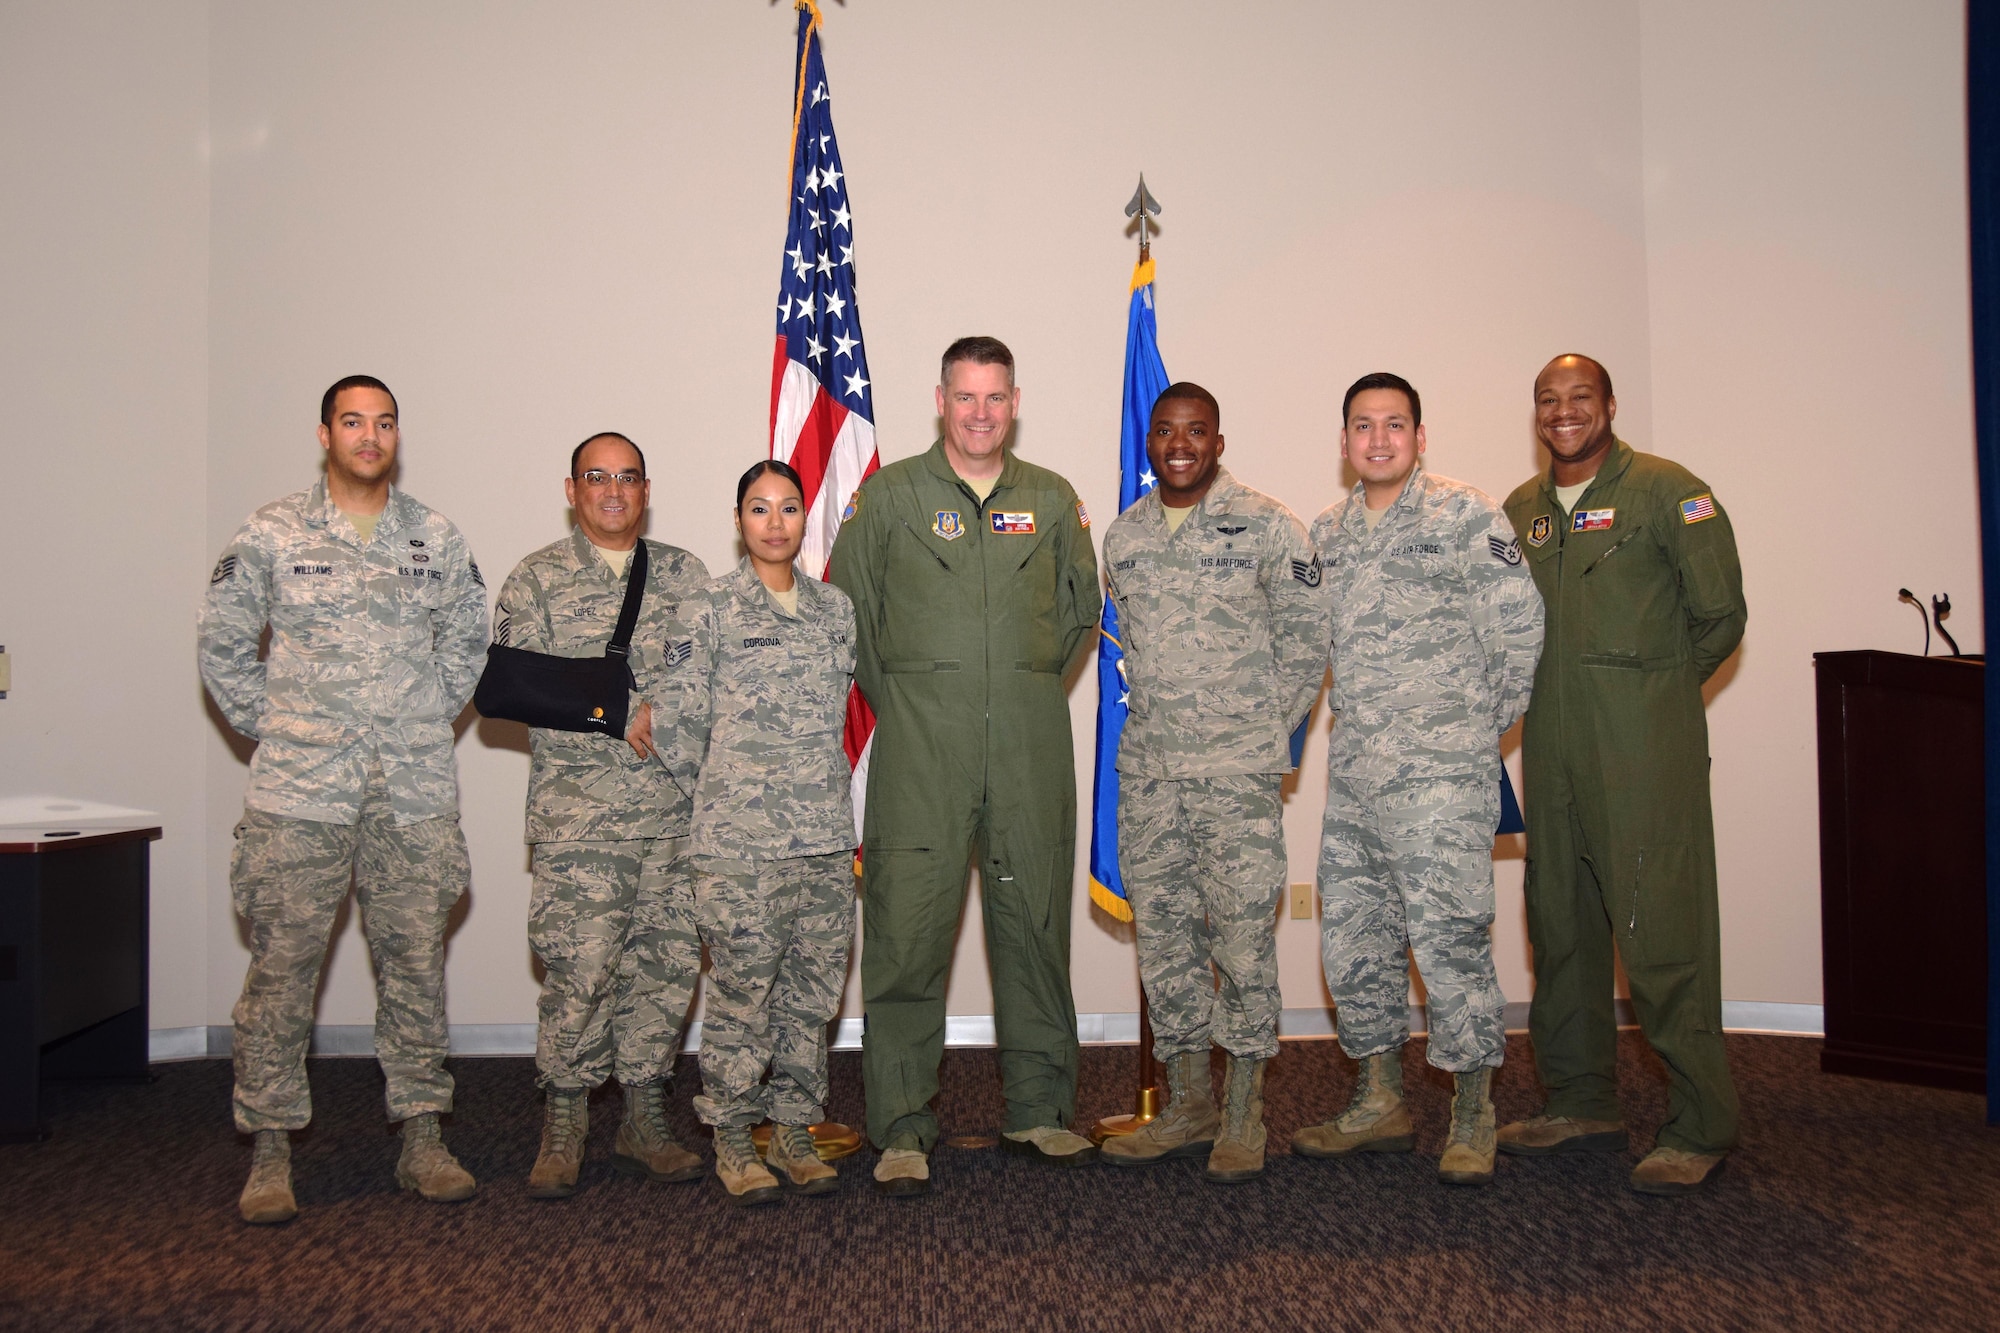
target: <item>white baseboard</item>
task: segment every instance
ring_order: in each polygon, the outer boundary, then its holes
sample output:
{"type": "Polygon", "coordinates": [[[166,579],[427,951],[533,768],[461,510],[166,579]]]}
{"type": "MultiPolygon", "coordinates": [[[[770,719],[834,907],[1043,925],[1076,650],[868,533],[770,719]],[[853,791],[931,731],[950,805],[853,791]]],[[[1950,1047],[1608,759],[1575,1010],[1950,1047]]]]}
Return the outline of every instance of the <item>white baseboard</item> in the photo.
{"type": "MultiPolygon", "coordinates": [[[[1823,1036],[1825,1010],[1819,1005],[1740,1001],[1724,1001],[1724,1025],[1728,1032],[1823,1036]]],[[[451,1027],[451,1052],[457,1056],[531,1056],[534,1052],[534,1024],[456,1024],[451,1027]]],[[[230,1056],[233,1030],[227,1025],[152,1030],[148,1056],[154,1063],[230,1056]]],[[[1085,1045],[1130,1045],[1139,1040],[1137,1012],[1078,1014],[1078,1038],[1085,1045]]],[[[360,1025],[321,1025],[314,1029],[310,1053],[322,1056],[373,1056],[373,1027],[360,1025]]],[[[1334,1011],[1321,1006],[1283,1009],[1278,1020],[1283,1039],[1325,1039],[1335,1036],[1334,1011]]],[[[994,1019],[989,1015],[959,1015],[946,1018],[945,1044],[950,1047],[993,1047],[996,1043],[994,1019]]],[[[849,1018],[838,1020],[831,1044],[834,1050],[860,1049],[862,1020],[849,1018]]],[[[1528,1003],[1514,1002],[1507,1005],[1505,1024],[1510,1032],[1526,1031],[1528,1003]]],[[[699,1049],[702,1024],[696,1020],[684,1035],[683,1051],[691,1054],[699,1049]]],[[[1424,1006],[1410,1007],[1411,1032],[1428,1031],[1424,1006]]],[[[1635,1026],[1628,1001],[1618,1000],[1616,1009],[1619,1026],[1635,1026]]]]}

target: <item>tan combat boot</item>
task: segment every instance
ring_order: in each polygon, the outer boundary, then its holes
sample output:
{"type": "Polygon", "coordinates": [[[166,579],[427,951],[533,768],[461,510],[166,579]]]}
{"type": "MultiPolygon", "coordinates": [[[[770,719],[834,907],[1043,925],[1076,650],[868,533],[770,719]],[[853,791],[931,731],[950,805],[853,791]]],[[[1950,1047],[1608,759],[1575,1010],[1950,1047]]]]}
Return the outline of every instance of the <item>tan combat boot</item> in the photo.
{"type": "Polygon", "coordinates": [[[546,1091],[543,1133],[538,1156],[528,1179],[526,1193],[529,1198],[546,1199],[566,1198],[574,1193],[584,1155],[588,1124],[588,1089],[550,1089],[546,1091]]]}
{"type": "Polygon", "coordinates": [[[1496,1113],[1490,1095],[1492,1068],[1455,1073],[1455,1090],[1450,1131],[1439,1167],[1439,1179],[1445,1183],[1459,1185],[1482,1185],[1491,1183],[1494,1174],[1496,1113]]]}
{"type": "Polygon", "coordinates": [[[477,1194],[477,1181],[453,1156],[443,1142],[438,1117],[434,1112],[405,1119],[402,1130],[402,1149],[396,1169],[396,1181],[403,1189],[415,1191],[428,1201],[444,1203],[464,1201],[477,1194]]]}
{"type": "Polygon", "coordinates": [[[879,1193],[892,1197],[915,1197],[928,1194],[931,1188],[927,1154],[917,1148],[906,1146],[892,1146],[883,1151],[873,1171],[875,1187],[879,1193]]]}
{"type": "Polygon", "coordinates": [[[838,1186],[837,1170],[819,1157],[810,1128],[805,1126],[774,1126],[766,1156],[766,1165],[784,1187],[806,1195],[819,1195],[833,1192],[838,1186]]]}
{"type": "Polygon", "coordinates": [[[1170,1096],[1168,1104],[1158,1116],[1132,1133],[1107,1139],[1099,1149],[1104,1160],[1119,1166],[1145,1166],[1172,1158],[1208,1155],[1213,1146],[1219,1119],[1213,1097],[1207,1051],[1177,1055],[1165,1063],[1170,1096]]]}
{"type": "Polygon", "coordinates": [[[1263,1174],[1267,1136],[1263,1121],[1263,1085],[1267,1059],[1242,1059],[1230,1054],[1226,1066],[1221,1124],[1205,1170],[1206,1179],[1215,1183],[1231,1184],[1248,1182],[1263,1174]]]}
{"type": "Polygon", "coordinates": [[[289,1136],[287,1130],[260,1130],[255,1134],[252,1169],[239,1200],[239,1210],[244,1222],[256,1225],[278,1224],[291,1220],[298,1212],[291,1184],[289,1136]]]}
{"type": "Polygon", "coordinates": [[[717,1126],[714,1131],[715,1172],[735,1204],[746,1206],[779,1202],[780,1188],[777,1180],[758,1158],[748,1127],[717,1126]]]}
{"type": "MultiPolygon", "coordinates": [[[[662,1083],[656,1082],[624,1088],[625,1115],[618,1131],[611,1163],[614,1169],[657,1182],[683,1182],[698,1179],[705,1171],[699,1157],[675,1141],[665,1119],[662,1083]]],[[[574,1183],[576,1172],[572,1169],[569,1180],[574,1183]]]]}
{"type": "Polygon", "coordinates": [[[1542,1114],[1508,1124],[1499,1129],[1496,1139],[1498,1151],[1511,1155],[1536,1156],[1584,1152],[1624,1152],[1628,1146],[1628,1133],[1623,1123],[1542,1114]]]}
{"type": "Polygon", "coordinates": [[[1658,1146],[1634,1168],[1630,1181],[1632,1190],[1650,1195],[1675,1196],[1693,1193],[1701,1189],[1721,1171],[1726,1159],[1726,1154],[1705,1154],[1669,1147],[1658,1146]]]}
{"type": "Polygon", "coordinates": [[[1336,1120],[1298,1130],[1290,1142],[1293,1153],[1313,1158],[1334,1158],[1357,1152],[1408,1152],[1414,1150],[1414,1130],[1402,1098],[1401,1050],[1397,1049],[1366,1057],[1360,1063],[1359,1078],[1349,1105],[1336,1120]]]}

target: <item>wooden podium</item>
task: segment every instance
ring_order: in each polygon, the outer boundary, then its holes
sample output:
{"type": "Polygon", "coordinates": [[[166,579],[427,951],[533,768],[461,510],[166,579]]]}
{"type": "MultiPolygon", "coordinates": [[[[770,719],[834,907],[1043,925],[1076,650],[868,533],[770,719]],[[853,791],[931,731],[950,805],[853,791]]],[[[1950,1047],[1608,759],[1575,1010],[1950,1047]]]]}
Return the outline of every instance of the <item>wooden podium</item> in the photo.
{"type": "Polygon", "coordinates": [[[1987,939],[1985,889],[1983,739],[1984,661],[1868,651],[1815,653],[1819,779],[1825,1041],[1820,1063],[1824,1071],[1978,1092],[1986,1091],[1987,939]]]}

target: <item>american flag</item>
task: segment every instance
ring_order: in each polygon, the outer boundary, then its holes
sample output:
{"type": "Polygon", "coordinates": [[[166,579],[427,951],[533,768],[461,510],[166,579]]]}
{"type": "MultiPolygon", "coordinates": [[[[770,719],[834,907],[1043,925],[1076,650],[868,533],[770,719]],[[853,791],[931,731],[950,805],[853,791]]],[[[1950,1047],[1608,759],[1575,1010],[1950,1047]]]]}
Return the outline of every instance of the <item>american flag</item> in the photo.
{"type": "Polygon", "coordinates": [[[1699,496],[1681,502],[1681,508],[1684,524],[1691,524],[1713,518],[1716,512],[1711,493],[1705,493],[1699,496]]]}
{"type": "MultiPolygon", "coordinates": [[[[770,456],[791,463],[802,479],[808,520],[799,560],[806,570],[823,579],[846,506],[862,481],[878,467],[870,383],[854,284],[854,240],[846,176],[836,141],[819,35],[822,18],[813,0],[800,0],[789,215],[775,326],[770,456]]],[[[865,755],[875,719],[858,691],[850,695],[845,744],[855,766],[857,837],[865,783],[865,755]]]]}

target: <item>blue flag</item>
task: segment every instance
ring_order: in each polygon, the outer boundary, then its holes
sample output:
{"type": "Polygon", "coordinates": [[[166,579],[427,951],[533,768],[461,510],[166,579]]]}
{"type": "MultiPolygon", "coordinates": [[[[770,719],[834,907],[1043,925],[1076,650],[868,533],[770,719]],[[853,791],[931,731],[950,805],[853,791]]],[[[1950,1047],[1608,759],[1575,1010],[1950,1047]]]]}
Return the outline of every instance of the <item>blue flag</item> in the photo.
{"type": "MultiPolygon", "coordinates": [[[[1099,693],[1090,852],[1091,898],[1095,904],[1121,921],[1133,920],[1119,868],[1117,816],[1119,777],[1116,766],[1120,739],[1128,711],[1119,623],[1115,606],[1107,596],[1102,615],[1098,662],[1099,693]]],[[[1146,453],[1151,407],[1170,382],[1158,351],[1153,296],[1154,263],[1149,259],[1137,265],[1132,279],[1124,378],[1120,462],[1119,510],[1120,514],[1155,486],[1146,453]]]]}

